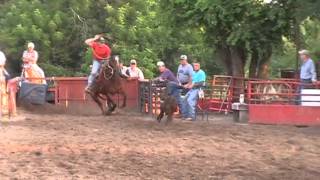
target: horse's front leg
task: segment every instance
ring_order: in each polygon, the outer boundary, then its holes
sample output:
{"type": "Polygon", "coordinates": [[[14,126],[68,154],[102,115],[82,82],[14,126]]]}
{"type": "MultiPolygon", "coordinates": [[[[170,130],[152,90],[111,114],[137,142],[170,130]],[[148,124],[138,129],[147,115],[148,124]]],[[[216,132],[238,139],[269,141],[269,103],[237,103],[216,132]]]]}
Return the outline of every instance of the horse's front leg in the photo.
{"type": "Polygon", "coordinates": [[[109,94],[105,96],[107,97],[108,111],[107,110],[106,115],[109,115],[115,110],[116,106],[115,102],[113,101],[109,94]]]}
{"type": "Polygon", "coordinates": [[[99,94],[96,93],[92,94],[94,93],[90,93],[90,95],[95,102],[97,103],[101,110],[103,115],[107,112],[106,111],[105,107],[102,102],[101,102],[99,98],[99,94]]]}

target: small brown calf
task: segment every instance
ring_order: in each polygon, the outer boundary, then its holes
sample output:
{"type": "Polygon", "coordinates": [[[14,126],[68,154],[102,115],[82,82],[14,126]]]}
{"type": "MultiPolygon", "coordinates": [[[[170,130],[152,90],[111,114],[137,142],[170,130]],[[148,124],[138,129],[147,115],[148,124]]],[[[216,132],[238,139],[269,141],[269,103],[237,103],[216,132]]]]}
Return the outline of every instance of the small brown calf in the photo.
{"type": "Polygon", "coordinates": [[[175,97],[166,95],[163,99],[165,99],[161,102],[160,109],[160,113],[157,118],[157,119],[160,124],[162,117],[163,119],[164,115],[167,115],[167,118],[166,123],[171,122],[173,117],[173,115],[177,110],[178,106],[175,97]]]}

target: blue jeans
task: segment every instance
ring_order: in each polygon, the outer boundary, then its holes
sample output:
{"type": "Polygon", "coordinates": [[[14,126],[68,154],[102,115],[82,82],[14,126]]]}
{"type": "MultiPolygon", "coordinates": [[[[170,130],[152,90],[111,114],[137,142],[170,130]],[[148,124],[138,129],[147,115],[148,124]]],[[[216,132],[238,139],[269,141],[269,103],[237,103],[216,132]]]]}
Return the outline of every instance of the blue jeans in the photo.
{"type": "Polygon", "coordinates": [[[186,95],[183,100],[182,107],[182,116],[185,118],[192,118],[194,121],[196,117],[196,105],[197,105],[199,89],[191,89],[186,95]]]}
{"type": "MultiPolygon", "coordinates": [[[[298,93],[301,94],[303,89],[304,89],[312,88],[312,80],[310,79],[301,79],[301,83],[303,83],[299,86],[298,93]]],[[[298,96],[298,102],[295,104],[300,105],[302,104],[302,100],[301,96],[298,96]]]]}
{"type": "Polygon", "coordinates": [[[182,108],[182,104],[181,95],[180,96],[181,92],[181,89],[179,85],[175,82],[168,82],[167,85],[167,93],[170,97],[171,96],[175,97],[176,100],[179,108],[181,112],[182,108]]]}
{"type": "Polygon", "coordinates": [[[100,61],[93,59],[93,62],[91,72],[88,78],[88,86],[91,86],[93,82],[94,82],[96,78],[99,74],[100,69],[103,61],[100,61]]]}

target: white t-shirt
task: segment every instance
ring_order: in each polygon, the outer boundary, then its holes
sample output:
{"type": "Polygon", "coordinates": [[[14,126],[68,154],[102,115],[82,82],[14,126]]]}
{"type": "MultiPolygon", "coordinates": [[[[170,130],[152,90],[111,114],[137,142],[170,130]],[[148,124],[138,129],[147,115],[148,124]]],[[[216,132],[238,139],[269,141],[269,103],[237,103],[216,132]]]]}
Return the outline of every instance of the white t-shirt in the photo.
{"type": "Polygon", "coordinates": [[[38,57],[38,52],[34,50],[31,52],[30,52],[26,50],[23,52],[23,59],[26,58],[30,59],[28,58],[34,59],[34,62],[27,62],[30,63],[37,63],[38,57]]]}
{"type": "Polygon", "coordinates": [[[128,72],[130,77],[134,78],[138,78],[140,80],[144,80],[144,76],[142,71],[138,68],[137,67],[134,69],[130,67],[127,69],[127,73],[128,72]]]}
{"type": "Polygon", "coordinates": [[[1,66],[5,65],[6,61],[6,59],[5,55],[1,50],[0,53],[0,65],[3,65],[1,66]]]}

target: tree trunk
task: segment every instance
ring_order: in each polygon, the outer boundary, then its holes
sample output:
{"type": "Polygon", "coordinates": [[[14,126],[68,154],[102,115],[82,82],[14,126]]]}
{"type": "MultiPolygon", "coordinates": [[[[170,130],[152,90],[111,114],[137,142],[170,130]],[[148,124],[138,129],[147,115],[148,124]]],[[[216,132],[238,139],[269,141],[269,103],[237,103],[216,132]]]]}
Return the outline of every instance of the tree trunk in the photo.
{"type": "Polygon", "coordinates": [[[222,64],[227,72],[228,77],[233,75],[232,70],[232,59],[230,51],[228,47],[224,45],[220,45],[222,46],[218,46],[217,51],[218,54],[220,58],[222,64]]]}
{"type": "Polygon", "coordinates": [[[268,79],[270,74],[270,70],[269,66],[271,61],[272,51],[272,47],[268,47],[264,49],[264,51],[260,57],[261,57],[259,61],[258,76],[258,78],[264,79],[268,79]]]}
{"type": "Polygon", "coordinates": [[[258,52],[255,50],[254,49],[251,57],[251,59],[249,69],[249,78],[257,78],[257,70],[258,66],[259,56],[258,52]]]}
{"type": "Polygon", "coordinates": [[[244,77],[244,73],[245,59],[245,54],[243,49],[236,47],[232,47],[231,50],[231,58],[232,62],[231,66],[232,70],[232,75],[235,76],[240,77],[244,77]]]}

